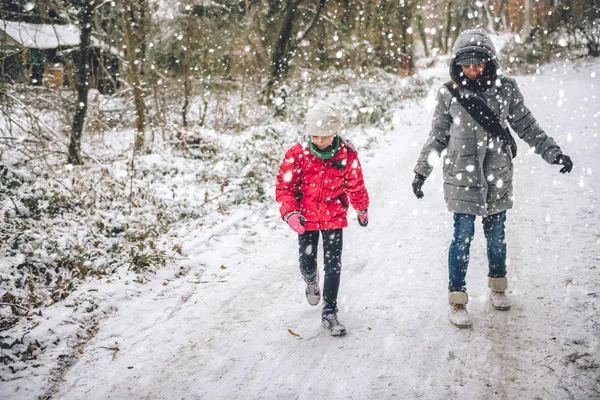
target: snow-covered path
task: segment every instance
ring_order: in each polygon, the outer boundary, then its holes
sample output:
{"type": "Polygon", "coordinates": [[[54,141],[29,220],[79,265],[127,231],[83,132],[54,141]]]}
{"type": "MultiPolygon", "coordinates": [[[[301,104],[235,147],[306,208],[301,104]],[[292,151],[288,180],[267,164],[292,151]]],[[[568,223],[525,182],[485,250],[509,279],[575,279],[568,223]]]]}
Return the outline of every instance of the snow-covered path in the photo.
{"type": "Polygon", "coordinates": [[[189,257],[190,273],[165,285],[151,281],[152,289],[126,297],[112,317],[105,320],[76,363],[56,387],[54,399],[351,399],[424,398],[511,399],[600,398],[600,315],[600,235],[599,202],[600,140],[598,133],[600,87],[596,63],[577,68],[561,67],[538,76],[518,78],[527,102],[542,125],[574,160],[574,172],[565,177],[535,154],[527,154],[526,144],[520,140],[515,177],[516,208],[508,214],[509,292],[514,307],[508,312],[494,311],[487,300],[485,242],[478,222],[467,281],[470,295],[469,310],[475,322],[472,329],[459,330],[448,322],[446,256],[451,234],[452,217],[443,204],[439,166],[424,186],[425,198],[419,202],[411,193],[412,168],[429,128],[431,115],[430,100],[408,105],[395,114],[395,130],[381,137],[376,149],[360,153],[372,202],[369,228],[362,229],[353,221],[345,233],[339,317],[350,332],[345,338],[332,338],[319,326],[320,308],[307,305],[297,265],[295,235],[279,220],[274,202],[262,211],[245,214],[207,240],[190,236],[184,249],[189,257]],[[118,353],[106,350],[118,342],[118,353]]]}

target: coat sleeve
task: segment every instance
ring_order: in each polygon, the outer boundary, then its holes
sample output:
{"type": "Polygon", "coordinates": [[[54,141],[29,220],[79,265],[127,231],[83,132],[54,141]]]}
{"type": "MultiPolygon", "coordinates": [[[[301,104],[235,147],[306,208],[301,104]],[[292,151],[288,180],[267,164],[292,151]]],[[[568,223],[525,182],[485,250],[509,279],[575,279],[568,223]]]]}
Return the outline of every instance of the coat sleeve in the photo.
{"type": "Polygon", "coordinates": [[[296,145],[287,151],[278,171],[276,179],[276,189],[275,198],[279,208],[282,219],[288,214],[293,211],[300,211],[297,195],[299,194],[299,189],[301,174],[301,169],[299,156],[295,150],[296,145]]]}
{"type": "Polygon", "coordinates": [[[355,151],[351,151],[350,164],[347,169],[344,187],[351,204],[354,209],[360,211],[366,210],[369,206],[369,196],[364,182],[361,164],[358,158],[358,153],[355,151]]]}
{"type": "Polygon", "coordinates": [[[552,164],[558,155],[563,153],[552,137],[548,136],[540,126],[531,112],[525,105],[523,96],[515,80],[511,78],[506,78],[510,89],[510,102],[508,118],[507,119],[510,126],[517,134],[522,139],[535,149],[535,154],[540,154],[545,161],[552,164]]]}
{"type": "Polygon", "coordinates": [[[422,149],[416,165],[413,171],[428,178],[433,168],[428,161],[430,154],[434,152],[439,156],[442,151],[447,147],[449,139],[449,132],[452,122],[452,118],[449,112],[449,107],[452,97],[449,91],[443,86],[438,90],[436,104],[432,121],[432,127],[427,140],[422,149]]]}

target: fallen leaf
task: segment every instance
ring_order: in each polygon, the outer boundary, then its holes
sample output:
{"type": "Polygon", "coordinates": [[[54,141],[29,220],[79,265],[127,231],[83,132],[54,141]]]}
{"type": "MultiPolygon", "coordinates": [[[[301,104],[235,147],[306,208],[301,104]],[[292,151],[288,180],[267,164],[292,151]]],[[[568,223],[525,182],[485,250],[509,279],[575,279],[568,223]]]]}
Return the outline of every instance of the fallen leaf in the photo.
{"type": "Polygon", "coordinates": [[[294,332],[290,329],[288,329],[288,332],[293,336],[300,337],[300,335],[294,332]]]}

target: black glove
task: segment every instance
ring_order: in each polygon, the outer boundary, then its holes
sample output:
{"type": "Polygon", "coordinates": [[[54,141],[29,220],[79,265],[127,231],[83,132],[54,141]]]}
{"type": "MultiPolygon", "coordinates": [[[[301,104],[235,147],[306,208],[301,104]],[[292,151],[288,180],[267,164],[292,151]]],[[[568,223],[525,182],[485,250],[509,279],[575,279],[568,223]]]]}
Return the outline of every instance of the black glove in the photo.
{"type": "Polygon", "coordinates": [[[365,227],[368,225],[368,210],[364,209],[366,210],[358,211],[357,219],[360,226],[365,227]]]}
{"type": "Polygon", "coordinates": [[[421,188],[425,181],[426,177],[418,173],[416,173],[414,179],[412,183],[413,192],[418,199],[424,198],[424,194],[421,188]]]}
{"type": "Polygon", "coordinates": [[[553,164],[563,165],[559,172],[564,174],[565,173],[570,173],[573,167],[573,163],[568,155],[561,154],[556,157],[556,158],[553,164]]]}

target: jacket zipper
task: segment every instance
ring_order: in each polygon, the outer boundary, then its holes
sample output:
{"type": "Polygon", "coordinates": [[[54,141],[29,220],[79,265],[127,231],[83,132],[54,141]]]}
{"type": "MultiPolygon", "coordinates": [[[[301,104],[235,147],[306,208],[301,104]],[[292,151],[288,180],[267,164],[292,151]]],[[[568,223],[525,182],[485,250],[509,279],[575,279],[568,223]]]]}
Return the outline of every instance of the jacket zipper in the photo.
{"type": "Polygon", "coordinates": [[[321,228],[323,224],[322,217],[322,213],[321,211],[323,199],[323,193],[324,189],[325,177],[326,176],[325,172],[328,166],[329,160],[325,160],[323,163],[323,173],[321,181],[320,193],[319,202],[319,228],[321,228]]]}

